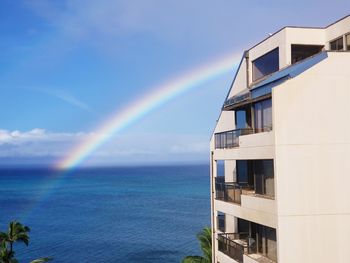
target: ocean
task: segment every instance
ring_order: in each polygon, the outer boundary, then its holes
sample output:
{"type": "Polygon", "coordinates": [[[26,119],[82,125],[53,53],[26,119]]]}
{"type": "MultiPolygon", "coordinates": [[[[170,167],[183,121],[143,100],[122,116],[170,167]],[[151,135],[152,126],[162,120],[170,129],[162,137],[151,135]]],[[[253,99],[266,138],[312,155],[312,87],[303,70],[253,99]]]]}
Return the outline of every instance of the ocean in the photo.
{"type": "Polygon", "coordinates": [[[153,263],[180,262],[185,255],[201,255],[195,234],[210,223],[209,165],[186,165],[182,166],[96,168],[78,169],[62,175],[57,175],[48,169],[0,168],[0,231],[7,231],[8,221],[17,220],[31,228],[29,247],[22,244],[15,244],[16,258],[22,263],[28,263],[32,260],[40,257],[51,256],[54,263],[89,262],[123,262],[134,263],[138,262],[153,263]]]}

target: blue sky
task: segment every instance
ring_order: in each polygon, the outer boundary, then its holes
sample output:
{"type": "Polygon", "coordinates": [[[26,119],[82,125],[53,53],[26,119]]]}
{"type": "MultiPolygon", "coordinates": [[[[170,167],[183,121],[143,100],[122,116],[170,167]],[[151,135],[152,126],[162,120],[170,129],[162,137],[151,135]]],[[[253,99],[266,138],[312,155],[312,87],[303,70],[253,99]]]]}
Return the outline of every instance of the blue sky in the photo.
{"type": "MultiPolygon", "coordinates": [[[[116,0],[95,1],[91,0],[38,0],[24,1],[2,0],[0,4],[0,86],[1,90],[0,139],[0,164],[48,164],[67,155],[73,145],[77,144],[96,129],[109,116],[149,91],[153,86],[190,71],[233,51],[242,52],[271,33],[286,25],[325,26],[349,13],[350,2],[341,0],[331,5],[324,1],[269,1],[263,0],[241,1],[226,0],[218,1],[195,0],[187,1],[142,0],[138,1],[116,0]]],[[[234,75],[234,68],[231,73],[201,85],[195,89],[169,102],[121,132],[91,155],[85,164],[102,165],[207,162],[209,138],[222,103],[234,75]]]]}

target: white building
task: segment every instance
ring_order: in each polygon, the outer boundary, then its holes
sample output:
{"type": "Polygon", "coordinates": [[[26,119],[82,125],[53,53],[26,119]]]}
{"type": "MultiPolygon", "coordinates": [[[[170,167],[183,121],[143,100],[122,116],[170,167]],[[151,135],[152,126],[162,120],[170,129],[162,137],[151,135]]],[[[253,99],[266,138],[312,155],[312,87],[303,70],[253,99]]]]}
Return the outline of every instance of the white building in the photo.
{"type": "Polygon", "coordinates": [[[224,103],[211,140],[211,192],[213,243],[213,262],[227,263],[236,262],[277,262],[281,263],[350,262],[350,15],[324,28],[285,27],[244,52],[241,62],[224,103]]]}

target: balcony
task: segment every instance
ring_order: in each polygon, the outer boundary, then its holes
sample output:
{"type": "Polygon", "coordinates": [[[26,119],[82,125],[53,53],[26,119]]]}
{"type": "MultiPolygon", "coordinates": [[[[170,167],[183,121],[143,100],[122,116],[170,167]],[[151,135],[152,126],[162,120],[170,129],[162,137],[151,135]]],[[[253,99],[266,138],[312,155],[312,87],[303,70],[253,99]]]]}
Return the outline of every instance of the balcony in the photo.
{"type": "Polygon", "coordinates": [[[219,133],[215,133],[215,149],[226,149],[230,148],[239,147],[239,136],[251,134],[253,133],[253,129],[249,128],[244,128],[242,129],[238,129],[219,133]]]}
{"type": "MultiPolygon", "coordinates": [[[[262,95],[257,98],[246,101],[243,105],[239,103],[232,108],[228,105],[223,110],[234,110],[234,126],[236,129],[223,132],[215,133],[215,149],[228,149],[242,146],[245,147],[244,143],[240,144],[239,137],[245,135],[261,133],[271,132],[273,128],[272,119],[272,104],[271,93],[267,93],[262,95]]],[[[231,99],[227,100],[231,102],[231,99]]],[[[241,141],[243,141],[243,137],[241,141]]]]}
{"type": "Polygon", "coordinates": [[[224,233],[222,234],[218,234],[218,250],[223,253],[240,263],[243,263],[243,255],[246,254],[250,254],[254,252],[255,250],[254,251],[255,246],[253,245],[254,241],[253,239],[249,238],[249,234],[247,233],[224,233]]]}
{"type": "Polygon", "coordinates": [[[247,184],[243,185],[233,182],[222,182],[218,180],[217,179],[215,184],[216,194],[216,199],[222,201],[229,202],[237,204],[241,204],[241,196],[243,192],[248,192],[253,190],[253,187],[247,184]]]}
{"type": "Polygon", "coordinates": [[[277,259],[275,251],[274,251],[273,255],[264,254],[260,253],[261,245],[262,244],[258,244],[257,239],[254,238],[243,232],[244,233],[226,233],[218,234],[218,250],[236,261],[240,263],[243,263],[244,259],[244,255],[248,256],[252,260],[259,263],[276,263],[277,259]]]}

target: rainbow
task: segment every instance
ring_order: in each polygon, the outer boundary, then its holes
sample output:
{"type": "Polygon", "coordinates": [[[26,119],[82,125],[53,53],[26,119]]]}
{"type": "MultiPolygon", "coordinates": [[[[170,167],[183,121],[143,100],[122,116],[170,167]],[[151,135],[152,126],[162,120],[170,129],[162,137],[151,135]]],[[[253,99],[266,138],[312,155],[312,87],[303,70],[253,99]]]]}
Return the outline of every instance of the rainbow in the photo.
{"type": "Polygon", "coordinates": [[[56,168],[65,170],[76,167],[82,162],[95,150],[116,134],[166,102],[206,82],[232,70],[237,66],[241,58],[240,54],[235,53],[226,55],[222,58],[190,71],[160,85],[148,89],[147,95],[142,96],[141,98],[128,105],[123,109],[117,112],[107,119],[93,135],[78,145],[64,158],[56,164],[56,168]]]}
{"type": "Polygon", "coordinates": [[[240,54],[235,53],[226,55],[222,58],[195,69],[177,77],[163,84],[151,88],[151,92],[139,99],[128,105],[122,110],[117,112],[105,121],[95,133],[84,141],[73,148],[66,157],[59,161],[55,166],[55,170],[47,181],[42,186],[42,191],[28,206],[23,212],[22,219],[25,219],[34,213],[35,209],[39,208],[41,204],[45,202],[53,191],[63,183],[65,178],[71,174],[73,168],[77,167],[83,161],[95,150],[117,133],[124,129],[164,103],[210,80],[218,77],[223,74],[234,70],[241,58],[240,54]]]}

